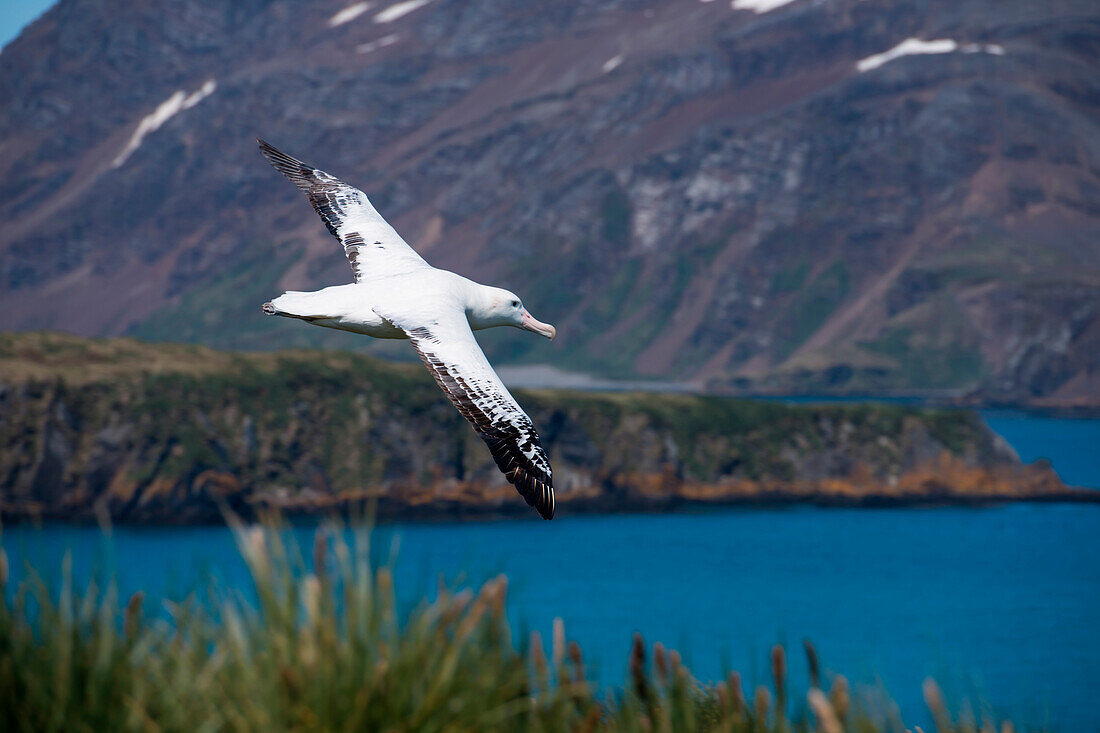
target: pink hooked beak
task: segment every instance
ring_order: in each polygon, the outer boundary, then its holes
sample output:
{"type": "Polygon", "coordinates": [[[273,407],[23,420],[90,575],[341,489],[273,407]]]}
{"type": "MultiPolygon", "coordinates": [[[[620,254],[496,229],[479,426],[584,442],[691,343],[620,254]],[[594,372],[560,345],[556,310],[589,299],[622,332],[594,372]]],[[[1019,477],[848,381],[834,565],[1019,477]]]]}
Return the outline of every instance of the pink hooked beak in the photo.
{"type": "Polygon", "coordinates": [[[551,340],[555,339],[556,333],[556,328],[552,325],[543,323],[537,320],[524,308],[522,316],[522,323],[521,328],[537,333],[551,340]]]}

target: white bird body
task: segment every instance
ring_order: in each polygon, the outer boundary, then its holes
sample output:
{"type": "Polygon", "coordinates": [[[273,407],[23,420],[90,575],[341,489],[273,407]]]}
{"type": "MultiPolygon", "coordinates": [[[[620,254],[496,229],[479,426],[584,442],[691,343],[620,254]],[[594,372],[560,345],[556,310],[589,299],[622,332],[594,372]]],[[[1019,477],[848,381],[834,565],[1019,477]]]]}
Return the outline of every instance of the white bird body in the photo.
{"type": "Polygon", "coordinates": [[[289,291],[270,301],[271,308],[264,309],[272,314],[299,318],[318,326],[354,332],[376,338],[391,339],[408,339],[407,334],[384,320],[374,309],[376,294],[366,287],[356,283],[352,284],[332,286],[312,292],[289,291]]]}
{"type": "Polygon", "coordinates": [[[264,313],[301,319],[312,324],[385,339],[409,339],[442,390],[489,447],[497,465],[519,492],[546,519],[552,519],[555,507],[551,468],[532,422],[500,380],[479,347],[471,331],[498,326],[512,326],[555,338],[556,329],[533,318],[516,295],[504,289],[479,284],[459,275],[432,267],[419,256],[375,210],[364,193],[331,176],[285,154],[260,140],[260,149],[271,164],[304,191],[331,233],[340,240],[353,270],[355,282],[311,292],[289,291],[263,305],[264,313]]]}
{"type": "Polygon", "coordinates": [[[416,320],[429,320],[454,309],[462,309],[472,331],[503,325],[493,319],[492,297],[502,300],[510,295],[507,291],[482,285],[452,272],[432,267],[426,267],[390,277],[349,284],[330,286],[317,291],[289,291],[271,301],[277,315],[299,318],[319,326],[343,330],[383,339],[408,339],[409,335],[378,314],[401,312],[416,320]],[[479,307],[486,296],[490,298],[489,308],[479,307]]]}

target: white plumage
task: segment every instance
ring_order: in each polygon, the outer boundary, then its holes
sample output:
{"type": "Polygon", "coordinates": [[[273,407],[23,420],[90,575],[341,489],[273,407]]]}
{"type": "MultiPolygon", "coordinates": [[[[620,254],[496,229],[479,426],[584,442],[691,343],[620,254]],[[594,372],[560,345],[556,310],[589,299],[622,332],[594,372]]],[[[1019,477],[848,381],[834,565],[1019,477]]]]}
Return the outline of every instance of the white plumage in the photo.
{"type": "Polygon", "coordinates": [[[555,505],[551,468],[532,422],[500,380],[477,343],[471,330],[510,325],[554,338],[556,329],[533,318],[516,295],[503,289],[481,285],[456,274],[429,266],[377,212],[363,192],[258,140],[265,158],[305,193],[331,233],[341,242],[354,274],[354,282],[311,292],[288,292],[263,305],[264,313],[301,319],[316,325],[355,332],[378,338],[408,338],[443,391],[489,447],[498,467],[519,492],[546,520],[554,517],[555,505]]]}

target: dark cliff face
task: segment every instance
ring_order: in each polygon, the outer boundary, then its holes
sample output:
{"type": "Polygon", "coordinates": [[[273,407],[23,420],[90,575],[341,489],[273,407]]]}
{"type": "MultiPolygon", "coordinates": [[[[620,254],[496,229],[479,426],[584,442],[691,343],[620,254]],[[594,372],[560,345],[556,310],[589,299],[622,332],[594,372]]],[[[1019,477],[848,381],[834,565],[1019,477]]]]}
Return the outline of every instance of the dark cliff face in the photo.
{"type": "Polygon", "coordinates": [[[1100,393],[1100,132],[1098,128],[1100,19],[1093,3],[892,2],[794,2],[763,14],[693,0],[553,3],[435,0],[402,15],[381,3],[337,24],[351,3],[63,0],[0,55],[0,327],[20,329],[54,327],[91,335],[126,333],[249,348],[291,343],[354,346],[354,339],[261,321],[256,304],[284,288],[305,289],[349,280],[346,264],[298,194],[268,169],[253,148],[257,134],[364,188],[407,239],[435,264],[508,286],[561,331],[555,345],[489,337],[488,348],[500,360],[554,363],[607,374],[674,377],[751,390],[979,389],[992,398],[1067,404],[1095,401],[1100,393]],[[953,52],[907,55],[862,71],[859,65],[911,38],[956,43],[953,52]]]}
{"type": "MultiPolygon", "coordinates": [[[[123,521],[191,521],[218,517],[220,503],[246,513],[259,504],[321,512],[375,494],[384,509],[405,515],[495,511],[521,513],[527,508],[499,473],[484,446],[420,369],[357,356],[307,352],[242,355],[124,341],[90,342],[58,335],[29,334],[0,341],[0,512],[89,518],[97,509],[123,521]]],[[[892,406],[790,406],[694,396],[536,392],[518,394],[540,431],[553,464],[561,508],[628,508],[672,502],[789,499],[858,501],[869,496],[884,500],[1033,498],[1065,490],[1049,470],[1023,470],[1012,452],[971,413],[918,410],[892,406]]]]}

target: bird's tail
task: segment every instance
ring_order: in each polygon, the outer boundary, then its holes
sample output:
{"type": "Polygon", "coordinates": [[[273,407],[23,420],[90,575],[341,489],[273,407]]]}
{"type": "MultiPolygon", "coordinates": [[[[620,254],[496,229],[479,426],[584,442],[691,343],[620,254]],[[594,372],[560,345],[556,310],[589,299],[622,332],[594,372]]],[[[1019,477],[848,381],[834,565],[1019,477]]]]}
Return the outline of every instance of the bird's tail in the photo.
{"type": "Polygon", "coordinates": [[[322,314],[317,312],[316,298],[310,297],[316,295],[310,292],[288,291],[276,298],[263,304],[262,309],[265,314],[296,318],[309,321],[326,317],[322,314]]]}

